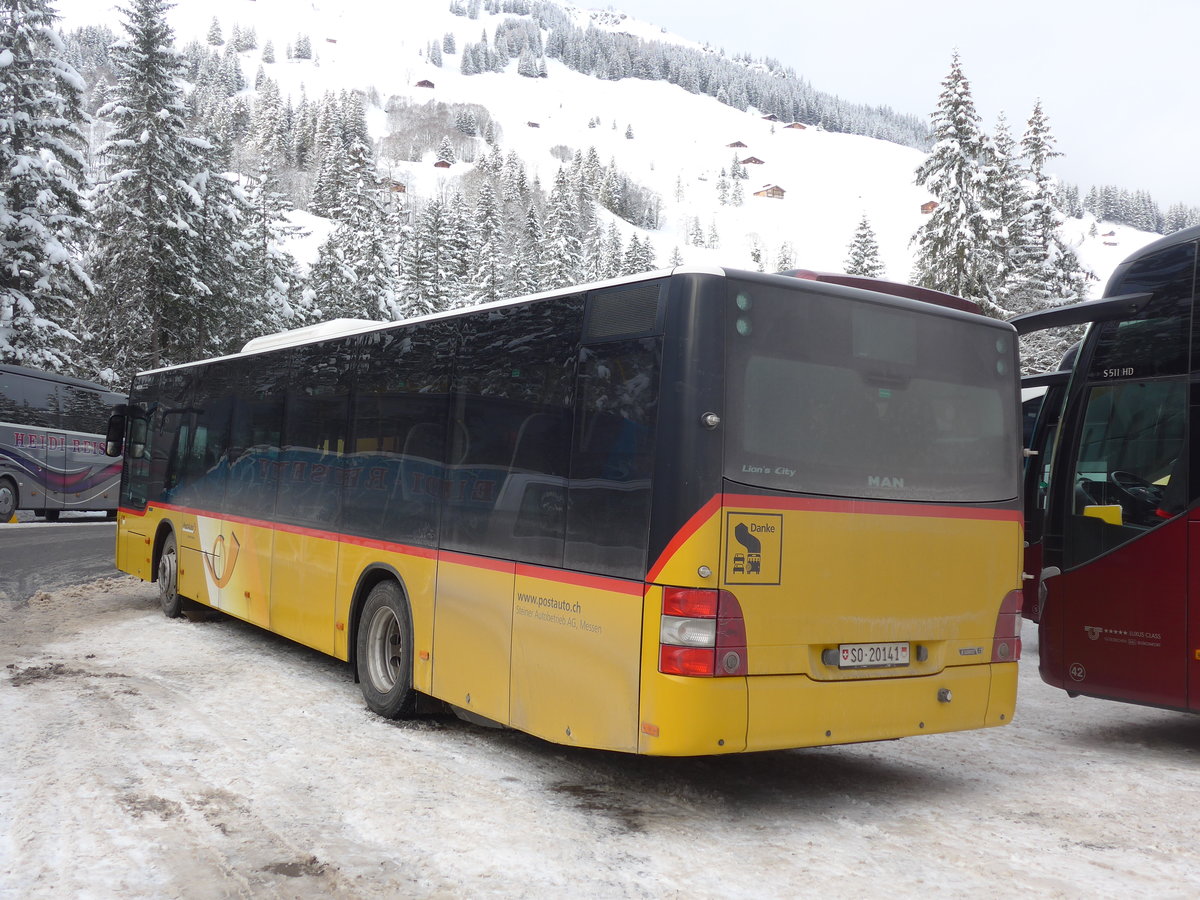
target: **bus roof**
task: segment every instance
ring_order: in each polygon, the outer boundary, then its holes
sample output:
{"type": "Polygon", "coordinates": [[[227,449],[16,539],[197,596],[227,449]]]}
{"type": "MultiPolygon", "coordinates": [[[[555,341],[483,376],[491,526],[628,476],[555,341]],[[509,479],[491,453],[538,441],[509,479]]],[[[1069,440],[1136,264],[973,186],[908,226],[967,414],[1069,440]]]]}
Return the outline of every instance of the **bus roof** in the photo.
{"type": "Polygon", "coordinates": [[[779,273],[792,277],[859,288],[879,293],[889,294],[982,315],[982,309],[973,302],[957,296],[931,289],[903,283],[842,273],[821,272],[805,269],[793,269],[779,273]]]}
{"type": "Polygon", "coordinates": [[[1110,291],[1123,280],[1127,271],[1132,264],[1145,257],[1177,245],[1194,241],[1200,239],[1200,225],[1183,229],[1165,236],[1146,245],[1133,253],[1122,261],[1113,271],[1105,287],[1104,296],[1108,296],[1110,291]]]}
{"type": "Polygon", "coordinates": [[[4,372],[38,378],[77,387],[90,389],[105,393],[121,394],[120,389],[115,391],[113,387],[67,375],[4,363],[0,363],[0,372],[4,372]]]}
{"type": "MultiPolygon", "coordinates": [[[[573,294],[636,283],[676,275],[711,275],[723,277],[772,278],[788,276],[913,300],[963,312],[981,314],[979,308],[969,301],[928,289],[875,279],[799,270],[781,273],[758,273],[716,266],[683,265],[672,268],[657,270],[579,285],[574,285],[479,305],[455,308],[402,320],[388,321],[343,318],[250,339],[238,353],[147,370],[137,374],[153,374],[244,355],[252,355],[286,347],[300,346],[333,338],[369,333],[398,325],[431,321],[573,294]]],[[[989,320],[1000,324],[1001,320],[989,320]]]]}

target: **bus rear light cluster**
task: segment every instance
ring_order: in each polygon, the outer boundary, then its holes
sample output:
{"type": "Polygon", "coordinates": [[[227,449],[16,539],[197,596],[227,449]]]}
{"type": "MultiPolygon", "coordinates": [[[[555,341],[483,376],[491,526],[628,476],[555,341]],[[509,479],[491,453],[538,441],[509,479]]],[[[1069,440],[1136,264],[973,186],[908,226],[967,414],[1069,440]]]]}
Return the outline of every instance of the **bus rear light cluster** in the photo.
{"type": "Polygon", "coordinates": [[[660,673],[697,677],[738,676],[747,674],[746,633],[742,611],[736,596],[725,590],[664,588],[660,636],[660,673]]]}
{"type": "Polygon", "coordinates": [[[1006,595],[999,610],[995,627],[992,647],[991,662],[1011,662],[1021,659],[1021,606],[1023,598],[1023,590],[1013,590],[1006,595]]]}

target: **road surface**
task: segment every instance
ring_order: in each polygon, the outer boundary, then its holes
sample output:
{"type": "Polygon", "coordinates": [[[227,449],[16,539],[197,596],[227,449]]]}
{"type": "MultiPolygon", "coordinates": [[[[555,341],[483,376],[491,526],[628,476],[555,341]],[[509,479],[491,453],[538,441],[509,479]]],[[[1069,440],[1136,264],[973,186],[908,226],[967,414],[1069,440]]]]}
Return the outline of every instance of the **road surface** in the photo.
{"type": "Polygon", "coordinates": [[[24,601],[38,591],[50,591],[90,581],[102,576],[114,574],[115,522],[107,520],[103,513],[87,515],[75,514],[57,523],[36,522],[11,524],[0,524],[0,603],[24,601]]]}

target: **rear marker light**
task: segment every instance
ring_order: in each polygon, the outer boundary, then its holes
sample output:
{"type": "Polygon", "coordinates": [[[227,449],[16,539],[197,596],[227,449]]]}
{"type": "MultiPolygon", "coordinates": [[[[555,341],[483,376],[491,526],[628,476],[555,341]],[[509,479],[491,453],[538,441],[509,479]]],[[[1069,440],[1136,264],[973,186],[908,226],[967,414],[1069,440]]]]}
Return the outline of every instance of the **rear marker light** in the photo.
{"type": "Polygon", "coordinates": [[[728,591],[664,587],[662,615],[660,627],[660,653],[659,672],[694,677],[735,676],[747,674],[746,636],[743,614],[737,598],[728,591]]]}
{"type": "Polygon", "coordinates": [[[1018,661],[1021,655],[1021,616],[1020,612],[1023,593],[1020,589],[1008,593],[1003,600],[998,614],[994,631],[991,659],[992,663],[1018,661]]]}

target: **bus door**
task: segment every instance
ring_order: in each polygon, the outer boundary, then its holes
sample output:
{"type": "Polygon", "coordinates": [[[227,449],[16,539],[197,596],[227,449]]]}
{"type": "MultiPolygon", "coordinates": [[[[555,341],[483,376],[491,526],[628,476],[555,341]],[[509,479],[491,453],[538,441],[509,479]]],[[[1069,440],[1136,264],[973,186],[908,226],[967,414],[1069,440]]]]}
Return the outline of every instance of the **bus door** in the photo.
{"type": "Polygon", "coordinates": [[[1042,622],[1060,637],[1059,647],[1042,645],[1043,654],[1062,653],[1055,668],[1065,676],[1061,686],[1069,691],[1173,707],[1186,707],[1185,653],[1188,597],[1188,522],[1181,514],[1186,506],[1186,455],[1187,383],[1182,379],[1091,383],[1086,386],[1080,417],[1073,425],[1079,435],[1070,464],[1056,496],[1062,516],[1062,573],[1045,579],[1047,594],[1042,622]]]}
{"type": "Polygon", "coordinates": [[[1022,378],[1025,461],[1024,484],[1025,517],[1022,615],[1035,622],[1039,620],[1041,574],[1043,566],[1043,531],[1052,452],[1070,371],[1064,371],[1022,378]]]}

